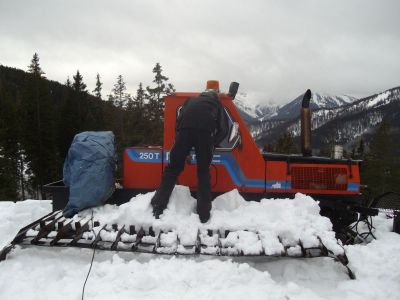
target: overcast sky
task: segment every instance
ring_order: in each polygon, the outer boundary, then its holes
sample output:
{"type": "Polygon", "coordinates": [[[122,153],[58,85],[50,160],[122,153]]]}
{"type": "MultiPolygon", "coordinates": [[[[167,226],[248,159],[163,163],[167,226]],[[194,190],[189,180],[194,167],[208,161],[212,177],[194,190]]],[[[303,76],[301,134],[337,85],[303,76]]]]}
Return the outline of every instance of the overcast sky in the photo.
{"type": "Polygon", "coordinates": [[[41,65],[48,79],[64,82],[79,69],[90,92],[94,88],[95,76],[99,73],[104,84],[103,96],[109,93],[119,74],[123,75],[130,93],[134,93],[140,81],[149,86],[153,75],[151,71],[156,62],[160,62],[164,71],[178,91],[202,91],[207,79],[220,79],[222,90],[227,90],[231,81],[239,81],[240,91],[246,93],[251,101],[265,103],[272,101],[276,103],[288,102],[309,88],[315,91],[331,94],[345,94],[362,97],[400,85],[400,0],[394,0],[291,0],[258,1],[232,0],[221,1],[215,0],[168,0],[86,1],[68,0],[12,1],[0,0],[0,64],[26,70],[34,52],[39,54],[41,65]]]}

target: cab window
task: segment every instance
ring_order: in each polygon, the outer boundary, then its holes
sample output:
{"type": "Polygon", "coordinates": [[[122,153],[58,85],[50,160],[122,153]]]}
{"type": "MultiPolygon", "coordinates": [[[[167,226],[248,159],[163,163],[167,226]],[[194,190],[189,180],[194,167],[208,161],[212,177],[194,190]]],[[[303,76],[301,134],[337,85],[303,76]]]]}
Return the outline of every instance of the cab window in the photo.
{"type": "MultiPolygon", "coordinates": [[[[228,127],[229,129],[227,134],[220,144],[216,147],[217,152],[218,151],[229,151],[235,148],[240,142],[241,138],[240,139],[239,124],[236,122],[234,122],[228,111],[224,108],[224,111],[227,117],[228,121],[228,127]]],[[[176,114],[176,118],[178,118],[182,108],[182,106],[178,106],[176,114]]]]}

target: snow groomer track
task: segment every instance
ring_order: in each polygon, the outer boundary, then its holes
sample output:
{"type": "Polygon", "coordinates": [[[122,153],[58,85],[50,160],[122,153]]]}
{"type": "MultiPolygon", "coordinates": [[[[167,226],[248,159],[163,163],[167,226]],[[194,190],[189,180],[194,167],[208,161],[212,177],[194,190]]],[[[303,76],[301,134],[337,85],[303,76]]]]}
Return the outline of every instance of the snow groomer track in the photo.
{"type": "Polygon", "coordinates": [[[131,225],[103,224],[89,216],[70,219],[64,218],[61,211],[55,211],[21,229],[12,242],[0,252],[0,261],[6,259],[6,255],[17,245],[30,245],[50,247],[67,247],[90,248],[105,250],[147,253],[169,255],[177,255],[194,256],[198,255],[239,257],[237,256],[278,257],[309,258],[320,257],[331,257],[344,265],[350,278],[355,279],[354,273],[347,266],[348,260],[343,248],[339,243],[326,245],[319,236],[313,241],[304,242],[300,240],[294,242],[278,236],[273,236],[269,231],[249,231],[245,230],[233,231],[226,230],[222,232],[218,230],[199,228],[195,230],[180,232],[174,230],[166,231],[156,230],[151,227],[147,227],[131,225]]]}

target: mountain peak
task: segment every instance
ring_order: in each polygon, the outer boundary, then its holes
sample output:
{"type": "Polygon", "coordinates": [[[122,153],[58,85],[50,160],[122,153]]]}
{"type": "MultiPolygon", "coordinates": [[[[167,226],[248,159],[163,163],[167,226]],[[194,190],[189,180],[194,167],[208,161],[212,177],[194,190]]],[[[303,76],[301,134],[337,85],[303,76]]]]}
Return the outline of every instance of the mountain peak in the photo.
{"type": "Polygon", "coordinates": [[[247,100],[247,93],[239,93],[235,98],[234,102],[239,111],[246,122],[251,122],[257,120],[264,120],[262,119],[273,117],[276,113],[279,107],[275,105],[271,104],[267,105],[255,104],[247,100]]]}
{"type": "Polygon", "coordinates": [[[344,105],[349,104],[357,100],[355,97],[347,95],[331,95],[324,93],[313,92],[312,97],[311,103],[312,103],[319,108],[336,108],[344,105]]]}

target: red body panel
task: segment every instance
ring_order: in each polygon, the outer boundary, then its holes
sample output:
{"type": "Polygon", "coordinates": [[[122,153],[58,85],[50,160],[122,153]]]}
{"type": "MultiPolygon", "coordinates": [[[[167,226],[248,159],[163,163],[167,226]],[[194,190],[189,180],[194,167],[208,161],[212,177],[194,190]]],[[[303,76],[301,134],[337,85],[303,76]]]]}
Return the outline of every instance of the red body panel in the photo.
{"type": "Polygon", "coordinates": [[[130,148],[126,148],[124,152],[123,163],[124,163],[123,176],[123,184],[125,188],[150,189],[154,189],[160,185],[163,165],[162,160],[163,152],[161,147],[132,147],[130,148]],[[153,154],[151,158],[155,158],[159,161],[149,163],[148,161],[149,157],[145,157],[140,155],[141,153],[145,153],[148,155],[153,154]],[[138,157],[132,157],[132,153],[138,154],[138,157]]]}

